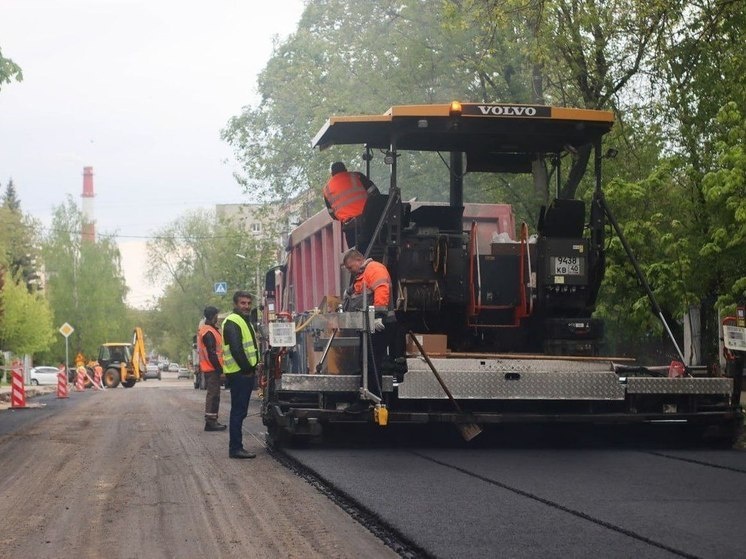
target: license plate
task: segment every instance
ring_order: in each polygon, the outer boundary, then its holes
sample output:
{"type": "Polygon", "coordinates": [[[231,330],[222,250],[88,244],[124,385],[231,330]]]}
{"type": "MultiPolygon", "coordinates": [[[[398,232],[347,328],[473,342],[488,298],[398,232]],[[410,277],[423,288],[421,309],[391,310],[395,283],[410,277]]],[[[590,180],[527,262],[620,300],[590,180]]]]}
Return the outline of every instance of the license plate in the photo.
{"type": "Polygon", "coordinates": [[[552,257],[552,275],[575,276],[583,274],[583,264],[584,258],[575,256],[573,257],[567,257],[564,256],[560,257],[552,257]]]}

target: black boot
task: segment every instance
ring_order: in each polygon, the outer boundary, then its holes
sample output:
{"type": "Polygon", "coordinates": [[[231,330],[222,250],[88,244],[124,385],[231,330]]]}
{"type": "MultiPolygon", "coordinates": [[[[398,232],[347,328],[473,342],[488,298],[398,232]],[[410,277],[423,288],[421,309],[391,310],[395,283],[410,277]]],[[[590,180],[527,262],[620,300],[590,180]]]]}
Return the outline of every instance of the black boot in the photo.
{"type": "Polygon", "coordinates": [[[220,423],[215,419],[206,419],[204,430],[207,431],[223,431],[228,427],[225,425],[220,423]]]}

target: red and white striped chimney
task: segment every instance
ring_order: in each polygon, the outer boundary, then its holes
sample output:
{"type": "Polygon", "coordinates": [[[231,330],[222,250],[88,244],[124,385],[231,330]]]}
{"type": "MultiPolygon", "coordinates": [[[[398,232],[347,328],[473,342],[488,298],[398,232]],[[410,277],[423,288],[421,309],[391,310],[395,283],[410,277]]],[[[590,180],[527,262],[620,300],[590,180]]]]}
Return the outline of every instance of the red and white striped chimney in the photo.
{"type": "Polygon", "coordinates": [[[94,195],[93,176],[93,167],[88,166],[83,169],[82,215],[82,241],[87,242],[95,242],[95,224],[93,202],[94,195]]]}

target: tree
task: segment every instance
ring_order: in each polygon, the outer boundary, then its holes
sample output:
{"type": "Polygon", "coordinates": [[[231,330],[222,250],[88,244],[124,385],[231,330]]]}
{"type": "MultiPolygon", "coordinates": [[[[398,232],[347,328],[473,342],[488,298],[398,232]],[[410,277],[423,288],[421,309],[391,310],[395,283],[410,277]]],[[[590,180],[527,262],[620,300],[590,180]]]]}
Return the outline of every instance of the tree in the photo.
{"type": "MultiPolygon", "coordinates": [[[[245,171],[239,178],[244,187],[263,200],[286,201],[304,192],[310,185],[322,185],[328,176],[329,161],[326,156],[316,156],[309,146],[309,141],[331,114],[381,113],[393,104],[441,101],[463,96],[465,86],[474,80],[458,61],[449,59],[459,39],[442,34],[440,0],[398,2],[391,0],[356,2],[345,0],[317,0],[308,3],[297,30],[286,42],[276,45],[274,55],[260,75],[258,85],[261,101],[257,107],[247,107],[242,114],[231,119],[222,135],[232,146],[245,171]]],[[[430,187],[440,195],[439,186],[420,173],[427,163],[411,169],[404,163],[401,173],[404,181],[417,176],[422,177],[411,193],[421,195],[430,187]]],[[[335,150],[335,157],[360,164],[358,148],[335,150]]],[[[322,209],[319,186],[315,189],[317,208],[322,209]]],[[[429,165],[440,165],[439,160],[434,155],[429,165]]]]}
{"type": "Polygon", "coordinates": [[[191,341],[205,306],[213,305],[226,312],[232,308],[231,293],[240,288],[256,293],[257,302],[260,295],[257,291],[257,277],[262,280],[266,269],[275,264],[277,247],[275,232],[270,226],[270,216],[262,223],[265,235],[256,237],[241,228],[238,220],[218,220],[213,211],[199,211],[186,214],[160,230],[148,244],[149,279],[167,286],[147,327],[154,342],[161,352],[172,357],[184,354],[191,346],[191,341]],[[229,292],[224,295],[214,294],[214,285],[218,282],[227,282],[229,292]]]}
{"type": "Polygon", "coordinates": [[[715,185],[713,181],[727,178],[737,172],[738,128],[730,120],[735,114],[746,115],[746,59],[743,55],[743,45],[746,40],[746,13],[741,2],[717,0],[691,2],[687,7],[688,17],[683,20],[675,36],[671,37],[666,56],[661,61],[661,72],[666,81],[666,114],[674,132],[671,143],[682,164],[680,195],[689,200],[689,210],[684,217],[698,267],[692,278],[696,299],[691,304],[699,310],[704,355],[711,359],[717,356],[718,328],[716,306],[721,308],[731,301],[739,286],[738,273],[732,269],[739,266],[738,237],[730,248],[717,235],[733,230],[734,219],[739,220],[738,212],[732,213],[732,200],[726,210],[711,201],[729,201],[727,185],[715,185]]]}
{"type": "MultiPolygon", "coordinates": [[[[741,52],[746,33],[746,16],[740,3],[724,0],[713,2],[692,2],[665,40],[663,55],[654,66],[651,82],[660,94],[653,97],[666,102],[651,101],[651,107],[658,110],[661,142],[665,147],[665,155],[647,178],[628,185],[626,195],[621,189],[615,207],[636,209],[627,219],[626,227],[634,229],[646,224],[654,225],[658,233],[642,239],[638,249],[648,257],[644,260],[655,290],[664,297],[663,307],[675,326],[699,316],[699,328],[704,345],[702,349],[703,360],[709,362],[717,358],[718,327],[716,310],[730,304],[742,289],[743,245],[738,233],[742,217],[736,201],[744,193],[738,190],[739,158],[742,142],[737,121],[746,111],[746,59],[741,52]],[[639,197],[646,199],[646,208],[632,200],[639,197]],[[664,176],[665,188],[649,188],[659,183],[664,176]]],[[[617,304],[624,302],[624,290],[619,289],[617,304]]],[[[607,287],[620,275],[607,275],[607,287]]]]}
{"type": "MultiPolygon", "coordinates": [[[[671,2],[571,0],[517,2],[510,0],[487,2],[468,0],[449,1],[421,0],[354,2],[347,0],[309,1],[296,33],[278,46],[258,81],[262,102],[231,120],[223,133],[243,165],[242,184],[268,199],[288,199],[312,184],[323,185],[329,164],[308,150],[308,140],[331,114],[379,113],[394,104],[445,102],[455,99],[476,101],[547,102],[592,108],[612,108],[628,96],[620,95],[656,57],[660,41],[669,28],[671,2]]],[[[402,181],[421,176],[411,193],[431,200],[441,185],[428,190],[433,181],[427,168],[438,164],[435,159],[408,172],[405,164],[402,169],[402,181]]],[[[561,197],[574,197],[587,164],[590,150],[581,150],[565,180],[561,197]]],[[[539,203],[546,203],[549,190],[545,180],[537,180],[539,203]]],[[[352,160],[354,151],[339,150],[342,156],[352,160]]]]}
{"type": "Polygon", "coordinates": [[[706,257],[716,253],[720,264],[718,277],[720,284],[718,306],[725,310],[746,299],[746,127],[744,116],[734,101],[722,108],[717,120],[722,132],[722,139],[714,145],[718,168],[703,177],[703,194],[708,212],[712,219],[706,238],[699,252],[706,257]]]}
{"type": "Polygon", "coordinates": [[[38,242],[34,220],[22,213],[12,180],[3,194],[0,209],[0,343],[3,349],[20,354],[37,352],[47,350],[50,341],[48,320],[49,310],[44,300],[35,294],[39,276],[37,268],[38,242]],[[26,293],[18,293],[20,288],[26,293]]]}
{"type": "MultiPolygon", "coordinates": [[[[47,275],[47,293],[54,315],[55,324],[60,325],[67,321],[76,328],[70,339],[71,351],[81,351],[88,357],[96,357],[99,344],[109,341],[126,341],[130,339],[134,324],[129,323],[125,302],[126,287],[122,273],[118,248],[111,238],[101,237],[93,242],[83,242],[80,235],[82,215],[69,195],[65,203],[55,208],[51,230],[44,240],[43,254],[47,275]]],[[[58,340],[54,350],[57,356],[64,355],[64,340],[58,340]]]]}
{"type": "Polygon", "coordinates": [[[2,197],[2,206],[8,209],[13,212],[20,212],[20,200],[18,199],[15,187],[11,178],[8,183],[6,190],[2,197]]]}
{"type": "Polygon", "coordinates": [[[15,63],[11,59],[3,57],[2,53],[2,49],[0,49],[0,91],[5,83],[7,84],[14,80],[19,82],[23,80],[23,76],[21,68],[15,63]]]}
{"type": "Polygon", "coordinates": [[[10,273],[4,273],[3,288],[0,296],[3,312],[0,316],[0,348],[4,351],[11,351],[17,355],[32,354],[47,351],[54,341],[55,331],[52,322],[52,313],[46,301],[38,293],[29,293],[21,278],[14,278],[10,273]]]}
{"type": "Polygon", "coordinates": [[[0,208],[0,220],[3,230],[0,234],[2,238],[1,246],[5,254],[5,262],[12,276],[19,276],[29,290],[35,289],[38,284],[40,277],[38,262],[40,255],[39,236],[36,232],[41,229],[39,222],[21,211],[21,203],[17,195],[12,178],[2,196],[2,204],[0,208]]]}

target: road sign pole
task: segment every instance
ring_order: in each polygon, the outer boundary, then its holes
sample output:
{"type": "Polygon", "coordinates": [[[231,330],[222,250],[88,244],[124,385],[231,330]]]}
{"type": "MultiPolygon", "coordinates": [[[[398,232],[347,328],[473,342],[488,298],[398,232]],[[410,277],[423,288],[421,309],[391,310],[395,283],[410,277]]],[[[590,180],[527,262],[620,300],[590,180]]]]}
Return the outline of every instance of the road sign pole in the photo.
{"type": "Polygon", "coordinates": [[[65,338],[65,366],[66,374],[68,374],[69,368],[69,337],[71,333],[75,330],[69,323],[65,322],[59,329],[59,331],[65,338]]]}

